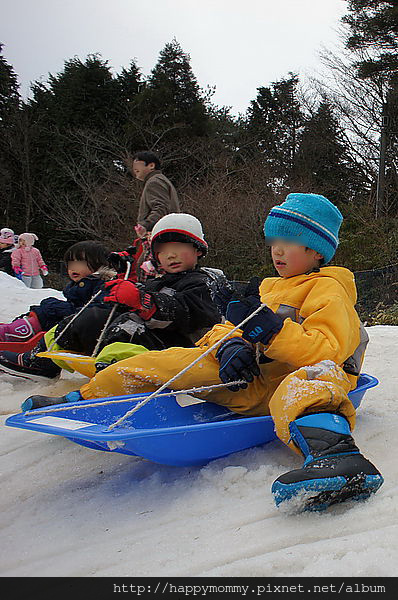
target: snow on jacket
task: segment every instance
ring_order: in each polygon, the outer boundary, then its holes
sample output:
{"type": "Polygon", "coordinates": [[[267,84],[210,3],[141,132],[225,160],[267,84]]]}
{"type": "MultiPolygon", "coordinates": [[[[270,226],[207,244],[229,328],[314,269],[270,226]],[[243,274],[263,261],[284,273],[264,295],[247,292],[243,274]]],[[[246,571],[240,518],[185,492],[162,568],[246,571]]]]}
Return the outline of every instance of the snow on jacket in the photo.
{"type": "Polygon", "coordinates": [[[35,276],[39,275],[39,270],[47,269],[40,252],[38,249],[32,246],[26,246],[15,249],[12,255],[12,269],[21,268],[25,276],[35,276]]]}
{"type": "MultiPolygon", "coordinates": [[[[325,360],[331,360],[344,369],[355,387],[368,339],[366,332],[359,319],[355,306],[357,295],[353,272],[343,267],[327,266],[308,274],[303,274],[288,278],[273,277],[264,279],[259,288],[261,301],[284,319],[284,325],[263,350],[266,357],[273,360],[267,366],[271,373],[276,368],[279,373],[281,364],[285,365],[284,369],[287,374],[303,366],[312,365],[325,360]]],[[[234,326],[228,320],[225,324],[217,325],[199,341],[198,345],[212,345],[234,326]]],[[[239,330],[232,335],[240,336],[239,330]]]]}
{"type": "Polygon", "coordinates": [[[180,208],[177,193],[173,185],[163,173],[159,170],[154,170],[147,175],[144,181],[144,187],[141,195],[137,220],[137,223],[145,227],[147,231],[151,231],[153,227],[159,219],[167,214],[180,212],[180,208]]]}
{"type": "Polygon", "coordinates": [[[12,246],[13,247],[3,248],[5,249],[0,249],[0,271],[3,271],[12,276],[16,275],[15,274],[12,267],[11,256],[14,251],[14,247],[12,246]]]}

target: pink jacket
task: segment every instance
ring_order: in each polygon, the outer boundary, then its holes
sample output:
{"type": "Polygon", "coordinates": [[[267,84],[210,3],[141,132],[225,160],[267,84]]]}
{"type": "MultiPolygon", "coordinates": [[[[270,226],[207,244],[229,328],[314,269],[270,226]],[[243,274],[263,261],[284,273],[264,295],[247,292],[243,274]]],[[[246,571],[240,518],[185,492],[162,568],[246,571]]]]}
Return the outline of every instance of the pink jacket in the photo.
{"type": "Polygon", "coordinates": [[[22,269],[24,275],[29,276],[34,276],[39,274],[39,269],[47,271],[47,269],[40,252],[38,249],[32,246],[19,247],[13,251],[11,256],[12,260],[12,267],[14,270],[17,266],[22,269]]]}

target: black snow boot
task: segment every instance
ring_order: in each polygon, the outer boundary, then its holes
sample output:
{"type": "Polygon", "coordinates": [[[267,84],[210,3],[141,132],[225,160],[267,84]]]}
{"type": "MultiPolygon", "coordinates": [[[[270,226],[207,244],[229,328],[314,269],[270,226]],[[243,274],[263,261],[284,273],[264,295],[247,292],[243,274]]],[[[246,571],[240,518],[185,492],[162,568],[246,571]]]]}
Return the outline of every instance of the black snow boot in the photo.
{"type": "Polygon", "coordinates": [[[24,353],[18,353],[7,351],[0,352],[0,371],[24,379],[33,381],[54,380],[58,378],[61,372],[61,368],[50,359],[36,356],[38,353],[46,350],[46,345],[43,337],[36,346],[36,347],[29,351],[24,353]]]}
{"type": "Polygon", "coordinates": [[[304,455],[305,461],[302,468],[285,473],[276,479],[272,486],[272,490],[277,507],[286,502],[286,508],[295,512],[308,510],[321,511],[332,505],[349,500],[365,500],[383,484],[383,478],[375,466],[362,455],[351,437],[347,420],[340,415],[328,413],[318,413],[301,417],[290,424],[291,439],[304,455]]]}
{"type": "Polygon", "coordinates": [[[67,393],[63,396],[59,397],[53,397],[38,395],[34,395],[28,398],[21,404],[21,408],[23,412],[39,408],[43,408],[69,402],[77,402],[83,399],[79,391],[78,390],[67,393]]]}

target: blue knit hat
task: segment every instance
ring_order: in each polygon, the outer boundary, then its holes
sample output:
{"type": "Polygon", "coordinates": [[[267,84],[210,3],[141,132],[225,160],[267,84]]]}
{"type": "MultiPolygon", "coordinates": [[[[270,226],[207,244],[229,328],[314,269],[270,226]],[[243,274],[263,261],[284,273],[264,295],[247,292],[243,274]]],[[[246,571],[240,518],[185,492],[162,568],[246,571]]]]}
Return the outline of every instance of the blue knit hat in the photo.
{"type": "Polygon", "coordinates": [[[282,238],[313,249],[322,255],[326,264],[333,258],[339,242],[338,234],[343,218],[338,208],[322,195],[301,193],[291,193],[286,198],[285,202],[272,208],[264,224],[264,231],[266,242],[271,244],[274,238],[282,238]]]}

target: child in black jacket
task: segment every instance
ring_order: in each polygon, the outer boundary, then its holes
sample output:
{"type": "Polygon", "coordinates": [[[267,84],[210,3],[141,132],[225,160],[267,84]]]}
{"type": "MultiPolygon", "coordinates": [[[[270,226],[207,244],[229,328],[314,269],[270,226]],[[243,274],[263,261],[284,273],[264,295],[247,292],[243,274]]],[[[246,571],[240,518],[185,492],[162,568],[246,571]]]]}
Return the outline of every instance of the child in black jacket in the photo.
{"type": "MultiPolygon", "coordinates": [[[[222,319],[221,314],[212,298],[211,288],[213,283],[211,274],[197,265],[198,258],[205,255],[208,247],[199,221],[191,215],[177,213],[167,215],[158,221],[153,230],[151,239],[152,253],[158,269],[164,273],[159,277],[147,280],[145,284],[137,284],[119,278],[105,283],[106,292],[101,303],[89,306],[68,325],[70,318],[62,320],[55,330],[54,337],[62,349],[91,355],[112,310],[116,303],[113,319],[105,332],[100,349],[119,341],[142,346],[148,349],[162,350],[171,346],[191,347],[205,332],[222,319]]],[[[10,373],[35,379],[56,377],[60,370],[50,359],[40,358],[33,352],[23,360],[23,365],[8,353],[8,357],[0,356],[0,368],[10,373]]],[[[101,351],[101,361],[105,354],[101,351]]],[[[110,357],[106,362],[113,362],[110,357]]]]}
{"type": "MultiPolygon", "coordinates": [[[[0,341],[7,342],[20,342],[27,341],[37,333],[50,329],[66,317],[73,314],[83,306],[98,292],[104,289],[104,280],[113,277],[115,273],[106,268],[108,252],[101,243],[93,241],[82,241],[71,246],[64,255],[64,259],[70,281],[63,291],[66,301],[51,297],[43,299],[39,305],[31,306],[28,313],[14,319],[10,324],[0,324],[0,341]]],[[[96,301],[100,302],[100,295],[96,301]]]]}

